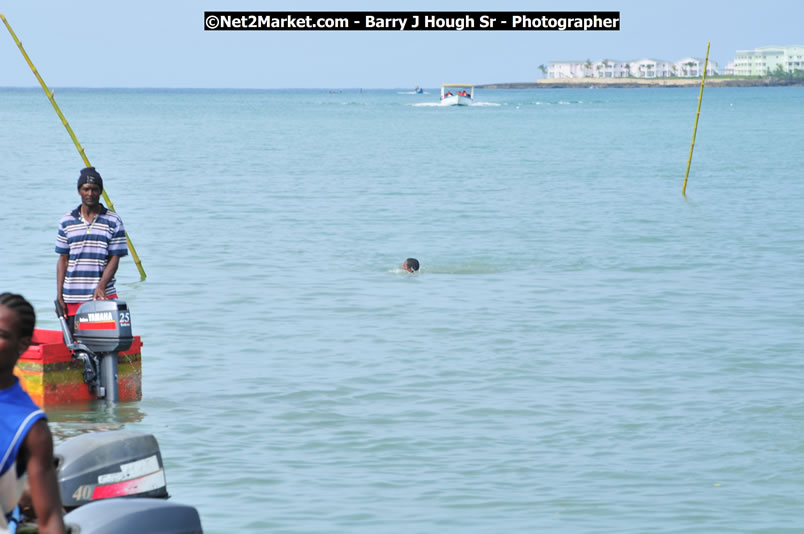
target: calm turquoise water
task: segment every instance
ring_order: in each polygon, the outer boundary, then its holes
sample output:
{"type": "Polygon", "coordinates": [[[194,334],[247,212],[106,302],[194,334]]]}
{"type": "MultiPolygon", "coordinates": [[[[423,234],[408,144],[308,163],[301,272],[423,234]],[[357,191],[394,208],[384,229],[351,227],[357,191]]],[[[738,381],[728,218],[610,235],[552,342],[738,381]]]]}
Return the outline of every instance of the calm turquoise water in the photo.
{"type": "MultiPolygon", "coordinates": [[[[124,428],[156,434],[166,462],[169,489],[175,500],[198,507],[206,532],[424,532],[774,532],[804,529],[804,310],[804,179],[804,88],[709,88],[705,92],[686,200],[681,194],[698,97],[698,89],[478,91],[479,106],[439,108],[437,90],[418,96],[399,91],[56,91],[56,98],[103,179],[149,275],[142,283],[129,256],[118,274],[119,292],[131,305],[135,333],[143,337],[143,401],[119,406],[49,410],[58,440],[91,429],[124,428]],[[421,259],[422,271],[413,277],[396,269],[407,255],[421,259]]],[[[54,328],[56,221],[79,201],[74,187],[82,161],[41,90],[0,90],[3,203],[1,218],[0,288],[22,292],[35,302],[41,327],[54,328]]]]}

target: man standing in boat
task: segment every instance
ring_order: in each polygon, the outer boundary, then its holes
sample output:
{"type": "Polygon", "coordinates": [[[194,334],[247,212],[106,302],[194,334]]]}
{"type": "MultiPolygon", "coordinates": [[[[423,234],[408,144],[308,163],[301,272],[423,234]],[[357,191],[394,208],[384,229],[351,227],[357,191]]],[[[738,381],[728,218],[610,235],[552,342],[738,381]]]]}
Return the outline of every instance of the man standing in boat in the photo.
{"type": "Polygon", "coordinates": [[[59,256],[57,264],[57,300],[71,323],[79,306],[84,302],[94,300],[117,299],[117,294],[114,285],[114,277],[121,257],[128,254],[124,225],[117,215],[100,204],[100,196],[103,190],[103,180],[93,166],[82,169],[78,181],[78,192],[82,203],[60,220],[55,251],[59,256]]]}

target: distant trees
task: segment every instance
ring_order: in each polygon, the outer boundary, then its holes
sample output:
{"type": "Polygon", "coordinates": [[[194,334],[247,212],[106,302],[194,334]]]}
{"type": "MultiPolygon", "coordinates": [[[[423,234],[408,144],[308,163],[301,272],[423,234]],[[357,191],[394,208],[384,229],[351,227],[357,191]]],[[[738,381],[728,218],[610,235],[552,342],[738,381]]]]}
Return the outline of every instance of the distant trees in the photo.
{"type": "Polygon", "coordinates": [[[792,71],[786,71],[782,64],[777,64],[775,70],[771,71],[769,67],[767,70],[767,77],[774,81],[779,82],[795,84],[804,83],[804,70],[800,69],[796,69],[792,71]]]}

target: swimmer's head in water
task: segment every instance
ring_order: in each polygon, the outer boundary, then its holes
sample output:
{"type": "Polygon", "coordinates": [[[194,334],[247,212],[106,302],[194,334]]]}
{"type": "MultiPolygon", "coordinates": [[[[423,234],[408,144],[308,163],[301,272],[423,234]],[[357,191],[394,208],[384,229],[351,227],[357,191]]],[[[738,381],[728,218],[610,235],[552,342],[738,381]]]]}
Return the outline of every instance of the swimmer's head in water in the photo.
{"type": "Polygon", "coordinates": [[[415,272],[419,270],[420,266],[419,261],[414,258],[407,258],[402,265],[402,269],[411,272],[415,272]]]}

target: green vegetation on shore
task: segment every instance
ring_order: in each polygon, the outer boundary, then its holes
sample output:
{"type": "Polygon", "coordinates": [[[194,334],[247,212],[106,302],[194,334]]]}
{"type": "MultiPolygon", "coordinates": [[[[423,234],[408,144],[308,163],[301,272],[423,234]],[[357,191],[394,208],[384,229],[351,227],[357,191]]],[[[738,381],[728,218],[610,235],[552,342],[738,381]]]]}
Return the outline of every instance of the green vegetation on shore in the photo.
{"type": "MultiPolygon", "coordinates": [[[[685,78],[675,77],[646,79],[634,77],[620,78],[544,78],[529,82],[515,82],[478,85],[476,87],[483,89],[519,89],[542,88],[639,88],[662,87],[689,87],[700,86],[701,78],[685,78]]],[[[778,69],[763,76],[723,76],[719,75],[707,76],[705,86],[720,87],[794,86],[804,85],[804,70],[797,70],[791,73],[778,69]]]]}
{"type": "Polygon", "coordinates": [[[768,77],[785,85],[799,85],[804,84],[804,70],[800,69],[797,69],[791,72],[786,72],[780,63],[773,72],[769,71],[768,73],[768,77]]]}

